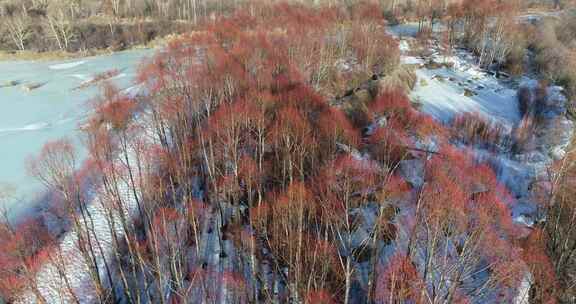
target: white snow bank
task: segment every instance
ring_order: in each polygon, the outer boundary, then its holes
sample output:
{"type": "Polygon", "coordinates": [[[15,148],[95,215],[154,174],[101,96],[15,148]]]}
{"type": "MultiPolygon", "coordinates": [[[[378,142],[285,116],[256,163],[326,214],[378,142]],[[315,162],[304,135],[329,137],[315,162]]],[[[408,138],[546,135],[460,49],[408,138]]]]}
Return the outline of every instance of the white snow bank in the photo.
{"type": "Polygon", "coordinates": [[[70,62],[68,63],[57,64],[49,66],[49,69],[56,70],[61,70],[70,69],[81,65],[86,63],[86,61],[78,61],[74,62],[70,62]]]}
{"type": "Polygon", "coordinates": [[[421,65],[425,63],[423,59],[413,56],[401,56],[400,60],[401,64],[412,65],[421,65]]]}
{"type": "Polygon", "coordinates": [[[22,127],[16,128],[10,128],[0,129],[0,135],[4,134],[11,133],[26,131],[34,131],[43,130],[51,127],[51,124],[46,122],[39,122],[37,123],[33,123],[22,127]]]}
{"type": "Polygon", "coordinates": [[[438,120],[445,123],[450,122],[454,116],[468,112],[474,112],[478,113],[487,119],[496,121],[506,128],[510,132],[514,125],[518,123],[521,118],[516,98],[516,91],[502,86],[495,78],[487,76],[479,77],[474,69],[464,71],[442,68],[433,70],[423,69],[415,70],[419,80],[411,95],[412,99],[422,104],[422,111],[431,115],[438,120]]]}

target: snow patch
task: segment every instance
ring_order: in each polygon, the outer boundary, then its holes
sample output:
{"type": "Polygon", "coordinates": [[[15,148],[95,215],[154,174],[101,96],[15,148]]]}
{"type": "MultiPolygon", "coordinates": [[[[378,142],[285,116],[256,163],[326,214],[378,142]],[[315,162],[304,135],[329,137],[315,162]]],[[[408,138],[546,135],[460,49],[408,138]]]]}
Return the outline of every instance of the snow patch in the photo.
{"type": "Polygon", "coordinates": [[[78,62],[73,62],[58,64],[53,65],[49,66],[49,69],[54,70],[61,70],[70,69],[81,65],[86,63],[86,61],[76,61],[78,62]]]}
{"type": "Polygon", "coordinates": [[[516,91],[502,86],[495,78],[484,76],[479,78],[474,70],[461,71],[454,69],[441,68],[433,70],[423,69],[415,70],[419,80],[411,95],[413,99],[417,99],[422,105],[422,110],[443,123],[449,123],[456,115],[471,112],[478,113],[487,119],[498,122],[510,131],[521,119],[516,98],[516,91]]]}
{"type": "Polygon", "coordinates": [[[12,128],[0,129],[0,134],[13,133],[27,131],[35,131],[47,129],[51,127],[51,124],[46,122],[38,122],[40,123],[36,123],[30,124],[20,128],[12,128]]]}
{"type": "Polygon", "coordinates": [[[415,188],[420,188],[424,183],[424,161],[417,159],[412,159],[410,160],[404,160],[400,161],[399,165],[400,175],[409,183],[415,188]]]}

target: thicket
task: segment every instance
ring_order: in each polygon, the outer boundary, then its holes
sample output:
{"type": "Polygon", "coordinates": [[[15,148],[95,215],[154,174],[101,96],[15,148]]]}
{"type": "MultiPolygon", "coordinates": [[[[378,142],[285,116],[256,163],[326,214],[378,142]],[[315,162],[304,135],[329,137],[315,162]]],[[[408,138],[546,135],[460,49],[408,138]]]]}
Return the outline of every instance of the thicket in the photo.
{"type": "MultiPolygon", "coordinates": [[[[79,270],[67,268],[66,258],[61,255],[58,236],[35,224],[33,235],[47,234],[47,238],[25,238],[28,225],[5,225],[0,240],[10,250],[0,251],[0,291],[7,301],[16,301],[26,292],[39,303],[49,303],[47,292],[38,286],[38,265],[51,264],[61,285],[56,295],[69,302],[83,303],[84,292],[92,292],[99,303],[297,302],[314,303],[424,303],[513,302],[528,267],[549,274],[548,258],[536,254],[535,245],[524,251],[510,240],[516,233],[509,216],[507,191],[499,184],[491,168],[448,144],[451,132],[413,108],[403,88],[380,87],[366,104],[366,125],[357,125],[340,109],[329,102],[367,81],[394,71],[399,61],[397,42],[386,34],[380,7],[369,2],[350,6],[322,6],[311,8],[300,4],[259,4],[198,25],[197,31],[178,37],[140,67],[138,82],[147,95],[133,97],[107,83],[94,105],[94,114],[86,128],[85,140],[90,156],[79,172],[73,169],[78,165],[72,146],[64,140],[48,144],[30,163],[30,171],[55,193],[51,213],[65,221],[69,232],[78,235],[73,246],[84,266],[82,272],[91,288],[78,290],[70,280],[79,270]],[[422,162],[424,185],[406,182],[397,170],[405,160],[422,162]],[[374,133],[362,135],[361,129],[375,126],[374,133]],[[95,205],[106,223],[96,222],[95,205]],[[436,150],[422,143],[435,141],[436,150]]],[[[471,140],[492,140],[499,136],[497,129],[471,119],[461,119],[465,134],[471,140]]],[[[538,296],[546,300],[550,290],[537,288],[538,296]]],[[[551,282],[538,276],[539,283],[551,282]]]]}
{"type": "Polygon", "coordinates": [[[22,51],[27,50],[39,52],[52,51],[83,52],[101,49],[119,50],[136,45],[145,45],[158,38],[191,30],[194,25],[215,15],[221,15],[231,12],[233,8],[240,6],[247,1],[234,1],[212,0],[207,1],[189,0],[152,1],[136,0],[123,1],[115,0],[98,1],[48,0],[2,0],[0,4],[0,50],[9,51],[22,51]]]}
{"type": "MultiPolygon", "coordinates": [[[[195,29],[195,26],[207,20],[215,20],[217,16],[230,15],[235,9],[248,8],[255,2],[273,3],[269,1],[225,0],[86,0],[81,1],[71,0],[0,0],[0,50],[11,52],[28,50],[38,52],[54,51],[75,52],[87,52],[101,49],[120,50],[136,45],[144,45],[171,34],[178,34],[195,29]]],[[[296,1],[297,2],[318,5],[340,5],[353,6],[357,1],[328,0],[324,1],[310,1],[296,1]]]]}
{"type": "Polygon", "coordinates": [[[556,164],[554,169],[553,184],[551,188],[543,189],[545,193],[544,197],[549,199],[543,201],[543,207],[547,215],[547,220],[542,229],[542,232],[534,236],[534,242],[538,244],[543,252],[545,252],[550,257],[553,273],[547,275],[554,278],[549,283],[549,288],[553,291],[560,303],[568,303],[573,302],[576,297],[576,278],[574,275],[576,271],[576,207],[573,202],[575,185],[574,186],[575,162],[574,154],[568,154],[567,158],[556,164]]]}
{"type": "Polygon", "coordinates": [[[576,74],[574,73],[576,61],[574,41],[573,29],[576,25],[576,12],[574,9],[563,12],[558,19],[552,18],[543,20],[536,28],[535,38],[531,46],[535,52],[535,59],[536,67],[546,80],[564,87],[569,98],[573,98],[576,91],[576,74]]]}
{"type": "MultiPolygon", "coordinates": [[[[292,298],[304,299],[315,290],[350,290],[350,275],[343,279],[336,246],[322,236],[330,230],[317,222],[321,206],[311,206],[314,197],[309,183],[319,175],[321,168],[336,161],[336,142],[356,147],[360,136],[340,111],[329,106],[326,98],[342,94],[347,83],[358,83],[393,68],[398,62],[397,45],[384,31],[379,8],[366,4],[347,9],[335,8],[309,9],[303,6],[283,4],[271,6],[255,4],[250,11],[243,11],[200,25],[200,30],[174,40],[141,68],[139,80],[147,89],[149,95],[138,102],[106,84],[102,96],[97,102],[93,119],[87,128],[86,140],[91,157],[82,177],[72,173],[76,158],[66,142],[54,142],[31,162],[31,172],[57,193],[57,213],[70,221],[70,229],[78,235],[77,247],[100,302],[124,300],[133,303],[183,301],[211,297],[207,282],[215,280],[234,281],[224,284],[230,293],[232,283],[252,286],[237,289],[238,299],[270,299],[273,282],[262,282],[260,263],[254,264],[252,280],[247,281],[237,263],[227,273],[207,268],[201,242],[208,221],[220,221],[210,228],[222,245],[225,239],[237,237],[246,249],[238,254],[255,263],[255,256],[273,257],[276,275],[284,274],[281,268],[290,267],[290,274],[279,282],[286,284],[292,298]],[[96,225],[81,186],[86,178],[99,182],[98,195],[110,225],[119,225],[112,230],[111,256],[94,230],[96,225]],[[124,211],[131,209],[119,184],[125,184],[136,205],[136,220],[132,221],[124,211]],[[142,105],[148,126],[144,127],[130,120],[142,105]],[[278,212],[279,220],[267,230],[263,225],[275,214],[265,215],[263,211],[278,212]],[[144,142],[142,132],[151,132],[158,141],[144,142]],[[244,216],[226,216],[230,212],[235,213],[247,207],[244,216]],[[322,255],[337,260],[328,268],[322,255]],[[201,197],[194,193],[198,186],[206,194],[201,197]],[[247,226],[258,232],[248,233],[247,226]],[[97,261],[104,255],[103,265],[97,261]]],[[[38,302],[47,302],[35,286],[34,273],[29,278],[34,284],[11,285],[2,291],[5,299],[15,299],[24,289],[33,291],[38,302]]],[[[67,288],[65,298],[79,302],[75,290],[67,288]]],[[[64,279],[65,265],[56,265],[64,279]]],[[[28,255],[35,258],[40,251],[32,251],[28,255]]]]}

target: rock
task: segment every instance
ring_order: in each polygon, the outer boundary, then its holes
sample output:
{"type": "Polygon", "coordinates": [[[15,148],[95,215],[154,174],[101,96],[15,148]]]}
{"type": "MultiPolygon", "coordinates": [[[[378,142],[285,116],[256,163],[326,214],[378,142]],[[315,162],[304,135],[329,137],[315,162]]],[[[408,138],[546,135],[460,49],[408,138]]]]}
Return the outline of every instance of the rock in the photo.
{"type": "Polygon", "coordinates": [[[464,90],[464,96],[469,97],[471,97],[477,95],[475,92],[470,89],[466,88],[464,90]]]}
{"type": "Polygon", "coordinates": [[[444,82],[445,80],[446,79],[442,76],[437,74],[435,75],[434,76],[433,74],[432,79],[438,80],[436,81],[444,82]]]}
{"type": "Polygon", "coordinates": [[[27,84],[22,87],[24,89],[22,90],[28,91],[28,92],[36,89],[41,87],[46,83],[29,83],[31,84],[27,84]]]}
{"type": "Polygon", "coordinates": [[[438,69],[442,67],[440,64],[432,60],[429,60],[429,61],[425,63],[425,67],[428,69],[438,69]]]}
{"type": "Polygon", "coordinates": [[[11,80],[13,81],[8,81],[2,84],[0,84],[0,88],[11,87],[16,86],[21,82],[17,81],[11,80]]]}

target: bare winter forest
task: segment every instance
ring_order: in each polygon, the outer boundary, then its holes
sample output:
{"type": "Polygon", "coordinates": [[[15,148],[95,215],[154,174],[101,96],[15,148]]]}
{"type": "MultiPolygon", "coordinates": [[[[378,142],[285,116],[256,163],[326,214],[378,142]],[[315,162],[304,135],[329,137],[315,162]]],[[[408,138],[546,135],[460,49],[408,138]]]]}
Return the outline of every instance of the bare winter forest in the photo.
{"type": "MultiPolygon", "coordinates": [[[[576,8],[572,1],[472,0],[328,0],[290,1],[210,0],[0,0],[0,50],[10,53],[63,51],[69,54],[101,49],[121,50],[162,38],[166,41],[141,63],[131,91],[118,87],[112,80],[118,70],[98,74],[85,86],[98,85],[101,93],[90,102],[90,114],[81,130],[88,157],[81,158],[69,138],[50,142],[28,160],[28,173],[44,184],[50,199],[40,210],[15,219],[5,215],[0,224],[0,297],[7,303],[208,303],[432,303],[576,303],[576,157],[573,146],[576,87],[576,8]]],[[[0,202],[11,195],[0,190],[0,202]]]]}

